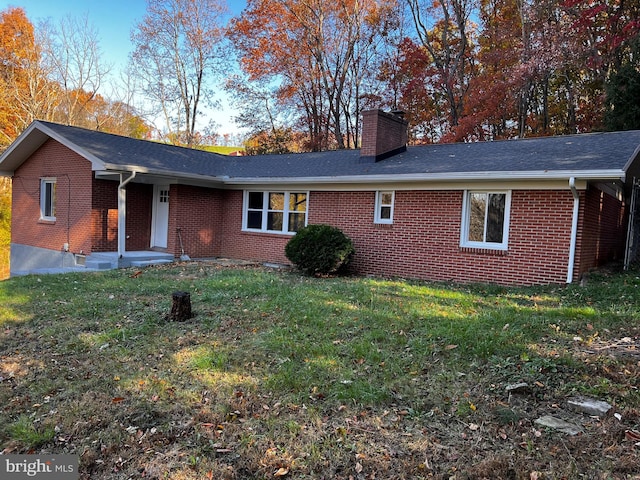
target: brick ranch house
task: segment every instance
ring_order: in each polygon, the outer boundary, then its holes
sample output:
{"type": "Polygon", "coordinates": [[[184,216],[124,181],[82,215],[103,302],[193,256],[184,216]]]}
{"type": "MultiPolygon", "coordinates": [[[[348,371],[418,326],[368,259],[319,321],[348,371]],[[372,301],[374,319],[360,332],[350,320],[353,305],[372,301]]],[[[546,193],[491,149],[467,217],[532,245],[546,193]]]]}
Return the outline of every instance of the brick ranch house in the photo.
{"type": "Polygon", "coordinates": [[[102,268],[130,265],[141,252],[178,259],[183,252],[192,258],[220,257],[286,264],[284,246],[298,228],[307,224],[325,223],[341,228],[355,243],[354,273],[446,281],[528,285],[572,282],[594,267],[625,257],[628,234],[628,208],[640,166],[640,131],[601,133],[504,141],[406,147],[407,123],[400,115],[375,110],[364,112],[362,149],[298,154],[231,157],[40,121],[33,122],[0,157],[0,174],[12,176],[13,198],[11,261],[12,275],[58,268],[102,268]]]}

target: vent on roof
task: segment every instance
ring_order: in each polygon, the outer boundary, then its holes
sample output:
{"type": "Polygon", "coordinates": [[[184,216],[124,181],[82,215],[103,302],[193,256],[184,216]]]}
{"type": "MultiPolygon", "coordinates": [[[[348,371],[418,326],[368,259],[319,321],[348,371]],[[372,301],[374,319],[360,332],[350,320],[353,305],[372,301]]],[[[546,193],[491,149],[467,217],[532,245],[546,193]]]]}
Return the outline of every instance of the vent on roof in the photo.
{"type": "Polygon", "coordinates": [[[363,111],[363,119],[362,134],[360,158],[362,162],[376,162],[392,156],[406,150],[408,130],[408,123],[404,118],[404,112],[399,111],[387,112],[378,109],[363,111]]]}

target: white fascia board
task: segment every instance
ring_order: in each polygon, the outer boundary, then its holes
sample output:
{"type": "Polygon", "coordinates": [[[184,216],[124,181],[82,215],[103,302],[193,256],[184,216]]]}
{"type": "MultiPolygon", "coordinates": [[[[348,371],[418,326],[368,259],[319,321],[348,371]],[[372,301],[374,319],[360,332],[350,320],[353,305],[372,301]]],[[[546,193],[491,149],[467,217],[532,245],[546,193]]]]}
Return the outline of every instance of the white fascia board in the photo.
{"type": "Polygon", "coordinates": [[[46,141],[46,133],[38,132],[33,133],[37,126],[36,121],[25,129],[7,148],[0,156],[0,164],[3,168],[2,172],[7,172],[8,176],[13,176],[14,171],[22,164],[23,159],[30,155],[46,141]],[[39,133],[42,135],[42,138],[38,138],[39,133]]]}
{"type": "Polygon", "coordinates": [[[2,164],[13,152],[21,143],[25,137],[27,137],[28,133],[33,130],[33,125],[31,125],[16,138],[0,156],[0,164],[2,164]]]}
{"type": "MultiPolygon", "coordinates": [[[[447,191],[472,189],[479,190],[569,190],[567,180],[530,181],[499,181],[453,182],[433,182],[377,183],[373,182],[352,184],[345,183],[323,184],[262,183],[225,185],[221,188],[232,189],[255,190],[263,190],[267,189],[273,191],[277,190],[314,191],[363,191],[382,190],[405,191],[415,190],[434,191],[447,191]]],[[[581,180],[576,182],[576,189],[585,190],[588,182],[581,180]]]]}
{"type": "Polygon", "coordinates": [[[565,189],[568,178],[575,178],[585,182],[590,180],[611,181],[624,181],[625,173],[621,170],[598,170],[596,171],[569,171],[507,172],[483,172],[439,174],[371,175],[361,176],[307,177],[285,178],[281,177],[259,178],[234,178],[222,177],[222,181],[227,185],[250,186],[263,185],[267,186],[276,185],[315,186],[313,187],[348,185],[352,186],[361,185],[392,185],[431,184],[443,186],[452,184],[487,183],[505,183],[512,184],[516,182],[553,182],[562,181],[565,189]]]}

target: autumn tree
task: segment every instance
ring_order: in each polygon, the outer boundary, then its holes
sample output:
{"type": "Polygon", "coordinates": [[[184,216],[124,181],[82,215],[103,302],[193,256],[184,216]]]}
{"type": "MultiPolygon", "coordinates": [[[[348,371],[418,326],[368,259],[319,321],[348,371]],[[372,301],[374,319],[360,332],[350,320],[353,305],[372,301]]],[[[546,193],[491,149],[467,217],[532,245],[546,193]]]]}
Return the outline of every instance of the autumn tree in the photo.
{"type": "Polygon", "coordinates": [[[275,93],[278,103],[296,111],[298,120],[307,132],[310,150],[354,147],[359,141],[358,123],[363,100],[367,98],[367,78],[374,79],[379,58],[375,53],[382,45],[395,17],[394,2],[385,0],[339,0],[335,2],[326,2],[319,0],[250,0],[241,16],[232,21],[229,36],[239,53],[241,67],[250,82],[261,82],[267,85],[276,85],[275,93]]]}
{"type": "Polygon", "coordinates": [[[640,35],[629,43],[632,54],[617,67],[616,71],[611,73],[605,85],[606,98],[604,123],[607,130],[623,130],[640,129],[640,35]]]}
{"type": "Polygon", "coordinates": [[[470,20],[472,15],[476,10],[475,0],[407,0],[412,15],[417,43],[429,60],[426,78],[442,112],[446,112],[448,128],[442,133],[451,135],[462,117],[470,85],[470,80],[475,71],[474,42],[474,33],[470,20]]]}
{"type": "Polygon", "coordinates": [[[604,0],[597,2],[585,0],[564,0],[561,4],[572,20],[571,29],[582,44],[582,61],[590,73],[590,81],[588,88],[590,92],[588,116],[599,118],[608,129],[628,128],[632,125],[638,125],[634,119],[637,114],[634,109],[637,105],[637,74],[640,67],[638,60],[640,36],[640,1],[604,0]]]}
{"type": "Polygon", "coordinates": [[[523,83],[522,50],[523,43],[521,39],[522,26],[518,3],[513,0],[480,0],[477,59],[477,74],[469,80],[470,84],[469,92],[455,135],[457,140],[491,140],[511,137],[515,135],[513,119],[518,115],[518,96],[523,83]]]}
{"type": "Polygon", "coordinates": [[[84,118],[88,104],[92,101],[102,88],[111,67],[103,61],[98,32],[94,26],[89,22],[87,13],[81,17],[68,16],[61,20],[57,26],[48,25],[48,37],[44,46],[44,62],[50,66],[51,73],[50,77],[60,87],[60,99],[57,114],[59,120],[67,124],[85,126],[84,118]]]}
{"type": "Polygon", "coordinates": [[[248,155],[275,154],[291,153],[292,149],[291,147],[294,141],[294,133],[291,128],[277,127],[272,129],[255,132],[246,139],[244,143],[245,150],[248,155]]]}
{"type": "Polygon", "coordinates": [[[403,44],[404,56],[400,75],[405,77],[402,105],[415,118],[415,112],[420,112],[419,122],[430,135],[429,139],[439,141],[481,140],[488,139],[577,133],[601,128],[603,117],[604,81],[613,73],[612,66],[620,63],[621,52],[628,52],[627,40],[630,35],[637,35],[637,7],[628,7],[635,2],[598,2],[598,6],[587,0],[482,0],[476,5],[469,1],[438,1],[408,0],[416,27],[415,35],[403,44]]]}
{"type": "Polygon", "coordinates": [[[132,37],[135,48],[131,63],[141,79],[143,92],[152,104],[158,107],[157,113],[163,118],[166,131],[176,142],[190,146],[196,143],[198,123],[202,116],[202,107],[213,105],[214,95],[211,82],[217,75],[222,62],[223,22],[227,6],[220,0],[148,0],[146,15],[133,32],[132,37]]]}
{"type": "Polygon", "coordinates": [[[36,118],[52,119],[57,105],[58,91],[57,85],[49,79],[50,72],[43,61],[41,37],[39,38],[33,25],[28,19],[22,8],[10,8],[0,13],[0,145],[7,145],[30,123],[36,118]]]}

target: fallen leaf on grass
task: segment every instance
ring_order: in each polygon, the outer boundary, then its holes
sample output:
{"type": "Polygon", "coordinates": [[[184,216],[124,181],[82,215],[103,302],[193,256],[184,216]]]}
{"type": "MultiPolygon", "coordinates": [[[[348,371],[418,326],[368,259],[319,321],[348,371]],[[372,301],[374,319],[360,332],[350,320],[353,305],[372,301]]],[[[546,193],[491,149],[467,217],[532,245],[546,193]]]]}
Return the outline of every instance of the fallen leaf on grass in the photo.
{"type": "Polygon", "coordinates": [[[286,475],[290,472],[289,471],[287,468],[283,467],[280,467],[274,474],[274,476],[279,477],[281,477],[286,475]]]}
{"type": "Polygon", "coordinates": [[[125,400],[125,398],[123,397],[116,397],[112,398],[112,403],[114,404],[119,403],[125,400]]]}
{"type": "Polygon", "coordinates": [[[452,350],[458,347],[458,345],[456,345],[450,344],[445,347],[445,350],[452,350]]]}
{"type": "Polygon", "coordinates": [[[640,432],[639,432],[632,430],[626,430],[625,433],[625,437],[626,439],[636,443],[636,445],[639,445],[640,439],[640,432]]]}

